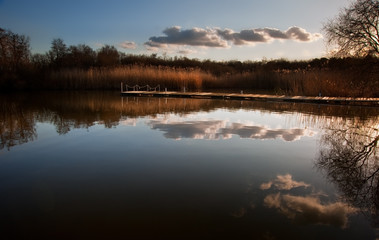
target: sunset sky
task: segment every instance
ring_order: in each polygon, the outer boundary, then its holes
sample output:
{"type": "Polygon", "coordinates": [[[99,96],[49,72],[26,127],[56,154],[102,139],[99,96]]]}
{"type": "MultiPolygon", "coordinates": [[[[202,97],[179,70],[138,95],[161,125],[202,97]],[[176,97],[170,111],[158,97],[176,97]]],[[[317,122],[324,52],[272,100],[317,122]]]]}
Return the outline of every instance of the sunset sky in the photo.
{"type": "Polygon", "coordinates": [[[297,59],[307,59],[324,56],[326,49],[322,33],[322,26],[327,20],[336,16],[341,8],[346,7],[351,3],[347,0],[208,0],[153,0],[67,0],[63,1],[47,0],[0,0],[0,27],[21,34],[30,36],[32,53],[43,53],[49,50],[53,38],[62,38],[67,45],[87,44],[96,50],[105,44],[113,45],[123,52],[134,54],[149,54],[156,53],[169,56],[184,56],[191,58],[218,60],[253,60],[285,58],[292,60],[297,59]]]}

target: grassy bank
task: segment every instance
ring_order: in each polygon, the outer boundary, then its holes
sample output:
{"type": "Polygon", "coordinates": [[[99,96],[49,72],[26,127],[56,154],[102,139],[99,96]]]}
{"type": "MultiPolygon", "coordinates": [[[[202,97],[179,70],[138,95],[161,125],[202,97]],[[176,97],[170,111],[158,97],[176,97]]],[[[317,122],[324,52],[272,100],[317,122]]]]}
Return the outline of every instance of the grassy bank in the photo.
{"type": "Polygon", "coordinates": [[[146,85],[155,86],[160,85],[162,91],[165,88],[172,91],[180,91],[184,87],[189,91],[226,91],[265,92],[276,94],[316,96],[320,93],[324,96],[363,97],[379,97],[379,89],[377,80],[368,78],[369,77],[362,78],[359,72],[340,70],[317,69],[303,70],[283,70],[267,71],[261,70],[231,73],[227,72],[217,76],[212,73],[204,71],[198,68],[189,68],[154,66],[129,65],[116,67],[81,69],[62,69],[48,72],[45,83],[45,88],[65,90],[120,89],[120,82],[130,85],[138,85],[142,86],[146,85]]]}

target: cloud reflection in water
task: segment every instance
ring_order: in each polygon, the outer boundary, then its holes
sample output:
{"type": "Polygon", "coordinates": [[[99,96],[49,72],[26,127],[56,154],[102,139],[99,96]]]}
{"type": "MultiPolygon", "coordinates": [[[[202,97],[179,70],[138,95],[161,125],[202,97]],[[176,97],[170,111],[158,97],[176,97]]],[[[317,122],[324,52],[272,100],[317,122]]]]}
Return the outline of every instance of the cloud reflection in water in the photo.
{"type": "Polygon", "coordinates": [[[167,138],[176,139],[186,138],[199,139],[218,139],[220,136],[218,132],[220,128],[221,130],[225,126],[225,122],[219,120],[199,121],[195,121],[173,122],[171,123],[158,120],[154,121],[153,119],[149,124],[153,129],[157,129],[166,133],[163,135],[167,138]]]}
{"type": "Polygon", "coordinates": [[[240,138],[261,139],[273,139],[280,138],[286,141],[291,141],[298,140],[303,136],[310,136],[315,135],[313,131],[305,129],[271,129],[265,126],[252,126],[239,123],[233,123],[229,124],[225,121],[217,120],[204,120],[171,122],[159,120],[152,120],[148,123],[152,129],[157,129],[166,133],[163,135],[167,138],[176,139],[186,138],[199,139],[228,139],[235,135],[239,136],[240,138]]]}
{"type": "Polygon", "coordinates": [[[280,191],[288,191],[294,188],[301,187],[310,187],[310,185],[304,182],[299,182],[292,179],[292,175],[287,174],[285,175],[279,175],[273,180],[266,183],[262,183],[260,187],[261,190],[267,190],[274,186],[279,192],[267,195],[263,201],[265,207],[278,209],[277,210],[282,214],[298,223],[307,225],[308,224],[312,224],[329,225],[346,229],[349,215],[357,212],[357,209],[354,208],[343,202],[326,203],[322,203],[319,197],[313,195],[299,196],[281,193],[280,191]]]}
{"type": "Polygon", "coordinates": [[[260,187],[262,190],[266,190],[272,188],[270,187],[274,186],[279,190],[291,190],[292,188],[301,187],[308,187],[311,185],[304,183],[306,182],[299,182],[292,179],[292,175],[288,174],[284,175],[278,175],[276,179],[273,180],[266,183],[262,183],[260,187]]]}
{"type": "Polygon", "coordinates": [[[272,208],[276,208],[280,212],[289,218],[294,220],[296,222],[303,224],[314,224],[331,225],[337,227],[346,228],[348,221],[348,215],[356,212],[357,210],[355,208],[351,207],[345,203],[339,202],[324,204],[321,203],[319,198],[314,197],[310,196],[295,196],[288,194],[275,193],[277,194],[271,194],[265,197],[264,202],[265,206],[272,208]]]}

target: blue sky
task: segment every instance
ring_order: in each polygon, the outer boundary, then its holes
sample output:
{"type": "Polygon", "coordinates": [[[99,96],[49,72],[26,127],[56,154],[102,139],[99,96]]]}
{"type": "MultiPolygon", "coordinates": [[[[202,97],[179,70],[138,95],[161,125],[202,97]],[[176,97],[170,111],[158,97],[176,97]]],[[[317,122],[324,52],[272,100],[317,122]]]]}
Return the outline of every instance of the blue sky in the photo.
{"type": "Polygon", "coordinates": [[[153,0],[133,0],[129,1],[113,0],[67,0],[63,1],[47,0],[0,0],[0,27],[7,29],[20,34],[24,34],[30,37],[32,52],[44,53],[49,50],[52,39],[61,37],[67,45],[87,44],[96,50],[105,44],[115,45],[122,52],[134,54],[148,54],[157,53],[161,55],[166,54],[170,56],[186,56],[190,58],[221,60],[252,60],[285,58],[292,59],[307,59],[324,56],[326,49],[321,30],[323,23],[336,16],[341,8],[349,5],[350,1],[346,0],[210,0],[153,0]]]}

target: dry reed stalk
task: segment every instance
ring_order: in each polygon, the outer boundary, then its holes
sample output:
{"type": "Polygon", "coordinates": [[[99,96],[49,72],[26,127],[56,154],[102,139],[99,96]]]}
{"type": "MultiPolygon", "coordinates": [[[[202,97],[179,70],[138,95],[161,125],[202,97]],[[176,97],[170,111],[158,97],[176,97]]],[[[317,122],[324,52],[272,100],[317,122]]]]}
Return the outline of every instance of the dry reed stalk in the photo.
{"type": "Polygon", "coordinates": [[[187,69],[181,68],[132,65],[112,68],[92,68],[87,70],[81,69],[65,69],[51,72],[49,78],[50,88],[61,89],[72,89],[76,90],[89,89],[119,89],[120,82],[130,85],[138,85],[142,86],[149,85],[153,87],[160,85],[161,89],[167,88],[169,90],[176,91],[183,90],[184,86],[189,91],[211,91],[215,89],[235,90],[254,91],[266,91],[278,94],[296,95],[317,96],[321,93],[324,96],[336,96],[351,97],[364,96],[369,97],[376,96],[379,90],[374,81],[368,82],[362,82],[360,77],[345,71],[317,70],[303,70],[257,71],[229,74],[218,77],[198,69],[187,69]]]}

